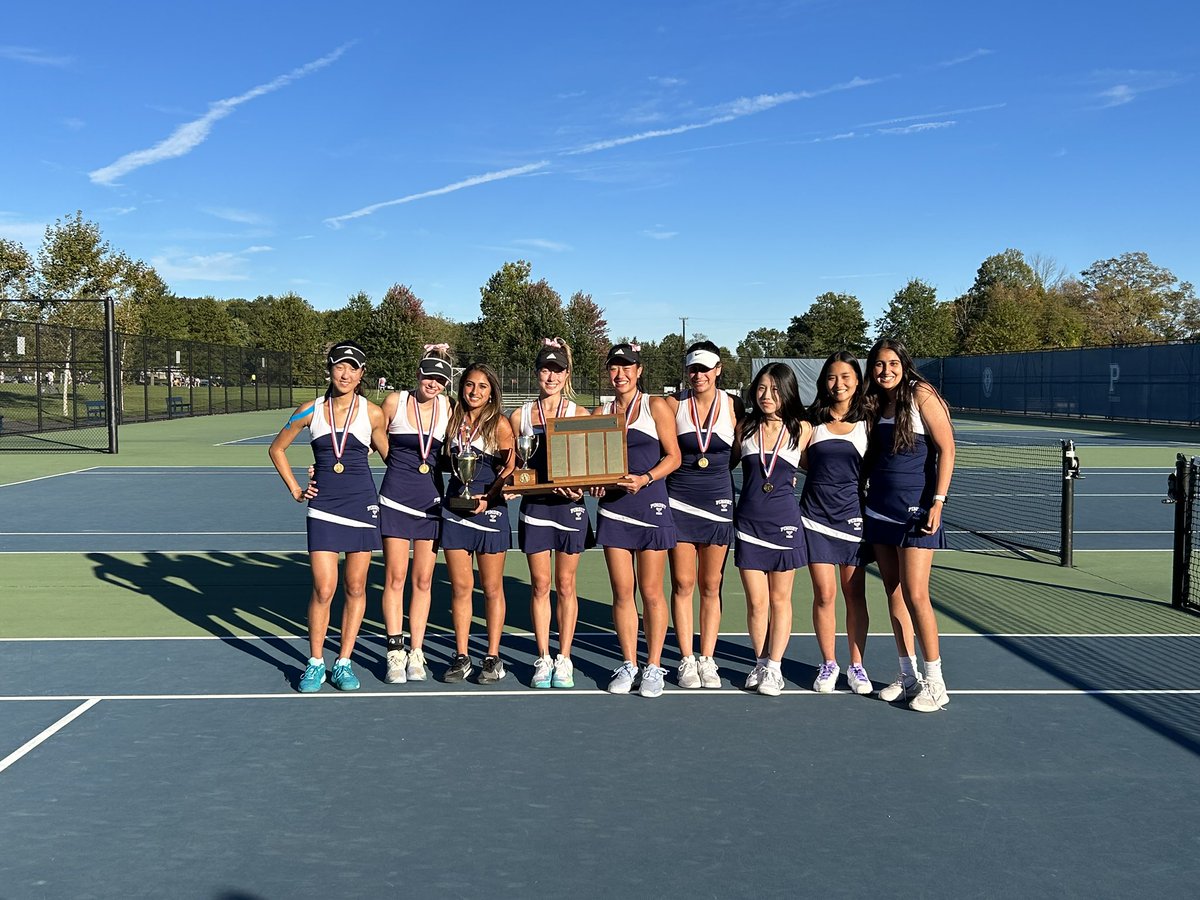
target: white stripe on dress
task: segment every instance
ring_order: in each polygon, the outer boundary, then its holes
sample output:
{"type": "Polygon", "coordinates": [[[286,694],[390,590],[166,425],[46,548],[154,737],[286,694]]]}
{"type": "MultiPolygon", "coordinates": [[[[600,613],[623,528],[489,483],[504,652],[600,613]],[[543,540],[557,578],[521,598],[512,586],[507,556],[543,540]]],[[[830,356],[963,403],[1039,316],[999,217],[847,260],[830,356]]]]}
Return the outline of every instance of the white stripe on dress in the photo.
{"type": "Polygon", "coordinates": [[[372,529],[378,526],[374,523],[367,523],[315,509],[309,508],[307,515],[308,517],[346,526],[372,529]]]}
{"type": "Polygon", "coordinates": [[[848,534],[837,530],[826,525],[815,521],[806,517],[802,517],[802,522],[806,530],[812,531],[830,537],[856,543],[862,543],[862,539],[860,536],[848,534]]]}
{"type": "Polygon", "coordinates": [[[894,519],[877,512],[867,507],[864,512],[866,516],[875,519],[898,525],[908,525],[908,522],[894,519]]]}
{"type": "Polygon", "coordinates": [[[716,514],[693,506],[685,503],[675,498],[669,498],[669,504],[672,509],[677,509],[682,512],[692,516],[726,524],[733,522],[731,518],[722,517],[716,514]]]}
{"type": "Polygon", "coordinates": [[[738,531],[737,538],[748,543],[776,550],[786,551],[796,549],[795,547],[784,545],[777,545],[751,535],[738,531]]]}
{"type": "Polygon", "coordinates": [[[627,524],[634,525],[645,528],[657,529],[659,526],[641,521],[622,515],[610,511],[600,506],[597,511],[599,516],[603,516],[607,518],[627,524]]]}
{"type": "Polygon", "coordinates": [[[554,528],[563,531],[571,533],[578,533],[583,529],[573,528],[554,521],[530,516],[522,511],[519,516],[520,520],[525,522],[529,525],[554,528]]]}
{"type": "Polygon", "coordinates": [[[379,499],[380,504],[399,511],[416,518],[430,518],[425,512],[408,507],[386,497],[381,495],[379,499]]]}
{"type": "Polygon", "coordinates": [[[443,506],[442,513],[443,521],[447,521],[462,525],[474,529],[491,533],[499,533],[500,529],[487,527],[470,520],[462,518],[451,513],[443,506]]]}

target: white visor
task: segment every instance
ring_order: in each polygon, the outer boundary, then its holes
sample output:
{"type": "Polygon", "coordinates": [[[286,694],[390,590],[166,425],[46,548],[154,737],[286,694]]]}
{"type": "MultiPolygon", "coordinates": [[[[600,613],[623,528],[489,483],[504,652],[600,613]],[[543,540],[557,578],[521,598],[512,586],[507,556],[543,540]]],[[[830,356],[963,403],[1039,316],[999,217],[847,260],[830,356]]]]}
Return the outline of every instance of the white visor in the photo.
{"type": "Polygon", "coordinates": [[[719,355],[708,350],[700,349],[687,354],[685,366],[699,365],[711,369],[715,368],[721,364],[721,360],[719,355]]]}

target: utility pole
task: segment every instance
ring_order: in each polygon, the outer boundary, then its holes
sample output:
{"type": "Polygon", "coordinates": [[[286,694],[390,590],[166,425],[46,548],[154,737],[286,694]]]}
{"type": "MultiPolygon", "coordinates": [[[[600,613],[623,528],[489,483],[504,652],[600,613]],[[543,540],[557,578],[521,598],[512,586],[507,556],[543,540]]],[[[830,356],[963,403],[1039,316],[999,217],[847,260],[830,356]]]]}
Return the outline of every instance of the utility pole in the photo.
{"type": "Polygon", "coordinates": [[[686,327],[687,317],[680,317],[682,326],[681,333],[684,349],[686,349],[688,345],[686,327]]]}

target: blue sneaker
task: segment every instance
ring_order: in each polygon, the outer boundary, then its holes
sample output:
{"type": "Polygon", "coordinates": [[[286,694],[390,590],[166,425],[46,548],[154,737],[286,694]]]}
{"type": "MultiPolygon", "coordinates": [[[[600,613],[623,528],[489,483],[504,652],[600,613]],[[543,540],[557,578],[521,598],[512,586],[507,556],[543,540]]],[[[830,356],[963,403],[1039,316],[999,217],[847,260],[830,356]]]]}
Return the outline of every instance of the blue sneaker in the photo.
{"type": "Polygon", "coordinates": [[[554,667],[549,654],[536,658],[534,665],[534,673],[531,682],[531,687],[541,689],[550,688],[552,684],[554,667]]]}
{"type": "Polygon", "coordinates": [[[330,677],[330,681],[336,689],[343,691],[353,691],[360,689],[360,681],[353,672],[350,661],[340,662],[334,664],[330,677]]]}
{"type": "Polygon", "coordinates": [[[326,668],[323,662],[315,663],[310,662],[307,666],[299,681],[297,688],[299,692],[306,693],[319,691],[322,684],[325,680],[326,676],[326,668]]]}

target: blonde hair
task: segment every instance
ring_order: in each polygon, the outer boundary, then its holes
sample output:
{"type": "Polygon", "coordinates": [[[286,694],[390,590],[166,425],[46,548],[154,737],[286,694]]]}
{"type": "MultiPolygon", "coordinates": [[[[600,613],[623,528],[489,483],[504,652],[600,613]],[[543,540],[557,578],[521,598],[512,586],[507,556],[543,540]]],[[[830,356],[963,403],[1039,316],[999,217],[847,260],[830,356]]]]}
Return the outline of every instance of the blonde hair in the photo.
{"type": "Polygon", "coordinates": [[[563,350],[567,358],[566,379],[561,393],[568,401],[575,401],[576,395],[573,386],[573,354],[569,343],[561,337],[543,340],[543,347],[557,347],[563,350]]]}

